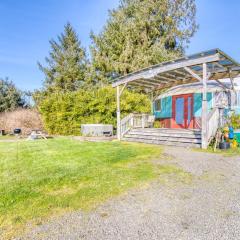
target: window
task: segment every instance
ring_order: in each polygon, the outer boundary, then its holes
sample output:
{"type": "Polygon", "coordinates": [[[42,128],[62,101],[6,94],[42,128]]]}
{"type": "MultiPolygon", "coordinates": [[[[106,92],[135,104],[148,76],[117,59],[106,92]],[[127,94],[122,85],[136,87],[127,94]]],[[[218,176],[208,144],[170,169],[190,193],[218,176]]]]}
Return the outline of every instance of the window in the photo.
{"type": "Polygon", "coordinates": [[[237,91],[237,99],[236,104],[239,108],[240,104],[240,91],[237,91]]]}
{"type": "Polygon", "coordinates": [[[161,99],[159,99],[155,101],[155,111],[161,111],[161,99]]]}

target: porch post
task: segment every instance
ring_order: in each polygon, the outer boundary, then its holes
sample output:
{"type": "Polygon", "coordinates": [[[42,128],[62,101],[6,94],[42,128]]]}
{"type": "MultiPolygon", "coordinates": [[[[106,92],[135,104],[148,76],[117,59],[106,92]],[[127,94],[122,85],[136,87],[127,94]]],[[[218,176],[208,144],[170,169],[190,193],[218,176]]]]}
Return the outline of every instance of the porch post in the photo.
{"type": "Polygon", "coordinates": [[[121,120],[120,105],[120,88],[118,85],[116,89],[117,89],[117,136],[118,140],[121,140],[121,120]]]}
{"type": "Polygon", "coordinates": [[[202,99],[202,115],[201,124],[202,142],[202,149],[206,149],[208,144],[207,133],[207,67],[206,63],[203,63],[203,78],[202,80],[203,84],[202,99]]]}
{"type": "Polygon", "coordinates": [[[151,113],[153,116],[154,112],[154,108],[153,103],[154,105],[153,101],[154,97],[153,96],[153,92],[151,92],[151,113]]]}

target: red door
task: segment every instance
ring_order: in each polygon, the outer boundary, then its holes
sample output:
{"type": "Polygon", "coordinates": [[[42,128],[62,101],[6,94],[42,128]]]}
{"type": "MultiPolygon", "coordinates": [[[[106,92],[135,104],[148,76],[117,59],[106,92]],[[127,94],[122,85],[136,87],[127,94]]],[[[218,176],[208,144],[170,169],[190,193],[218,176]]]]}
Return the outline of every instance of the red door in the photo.
{"type": "Polygon", "coordinates": [[[189,128],[193,128],[193,94],[183,94],[185,95],[181,95],[173,96],[172,99],[173,103],[172,104],[172,113],[173,111],[172,120],[172,125],[171,123],[172,128],[183,128],[187,129],[189,128]]]}

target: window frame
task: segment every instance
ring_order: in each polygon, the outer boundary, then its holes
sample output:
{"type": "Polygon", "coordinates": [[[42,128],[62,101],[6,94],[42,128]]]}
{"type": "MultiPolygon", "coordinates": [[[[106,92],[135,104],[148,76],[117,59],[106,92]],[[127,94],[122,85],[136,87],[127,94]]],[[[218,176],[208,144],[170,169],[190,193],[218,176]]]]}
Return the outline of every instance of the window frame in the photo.
{"type": "Polygon", "coordinates": [[[156,100],[155,100],[154,104],[155,112],[161,112],[162,110],[162,99],[158,99],[156,100]]]}
{"type": "Polygon", "coordinates": [[[235,104],[236,102],[236,107],[240,107],[240,90],[237,90],[237,98],[235,104]]]}

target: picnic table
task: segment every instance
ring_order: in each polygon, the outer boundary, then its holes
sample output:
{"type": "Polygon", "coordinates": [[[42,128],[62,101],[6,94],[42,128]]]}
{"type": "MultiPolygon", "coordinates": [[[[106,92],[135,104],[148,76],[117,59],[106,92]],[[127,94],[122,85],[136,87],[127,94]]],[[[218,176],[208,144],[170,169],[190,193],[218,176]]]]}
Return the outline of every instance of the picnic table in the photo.
{"type": "Polygon", "coordinates": [[[27,138],[30,140],[42,139],[46,139],[47,141],[47,137],[45,133],[38,129],[34,129],[34,131],[33,129],[29,137],[27,138]]]}

